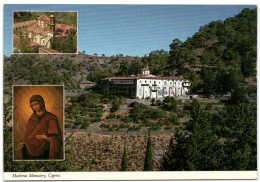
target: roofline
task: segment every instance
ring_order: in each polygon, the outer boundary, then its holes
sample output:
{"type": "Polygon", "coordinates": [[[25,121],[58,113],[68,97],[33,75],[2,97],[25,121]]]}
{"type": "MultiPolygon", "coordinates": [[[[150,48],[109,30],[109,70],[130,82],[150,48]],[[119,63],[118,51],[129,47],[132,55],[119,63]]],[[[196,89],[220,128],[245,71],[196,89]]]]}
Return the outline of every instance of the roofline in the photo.
{"type": "Polygon", "coordinates": [[[187,82],[189,82],[189,80],[187,80],[180,78],[173,78],[157,77],[141,77],[135,76],[137,77],[112,77],[104,78],[103,80],[115,81],[120,80],[128,80],[147,79],[162,80],[174,80],[172,81],[177,80],[181,80],[187,82]]]}

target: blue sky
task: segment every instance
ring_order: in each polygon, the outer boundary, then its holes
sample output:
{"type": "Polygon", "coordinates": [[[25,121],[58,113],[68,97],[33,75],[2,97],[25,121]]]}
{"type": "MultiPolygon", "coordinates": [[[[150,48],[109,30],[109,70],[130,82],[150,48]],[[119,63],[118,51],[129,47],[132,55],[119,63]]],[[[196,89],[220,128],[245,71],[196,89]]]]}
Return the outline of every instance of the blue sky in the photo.
{"type": "Polygon", "coordinates": [[[237,5],[54,5],[4,5],[4,54],[10,56],[12,52],[12,23],[13,11],[78,11],[78,49],[81,53],[83,50],[88,54],[92,55],[97,52],[100,55],[104,54],[107,56],[115,55],[121,53],[125,55],[136,56],[141,56],[148,55],[151,51],[163,49],[169,52],[169,45],[173,39],[177,38],[184,41],[198,31],[199,27],[214,21],[221,20],[237,15],[243,8],[254,8],[257,6],[237,5]]]}

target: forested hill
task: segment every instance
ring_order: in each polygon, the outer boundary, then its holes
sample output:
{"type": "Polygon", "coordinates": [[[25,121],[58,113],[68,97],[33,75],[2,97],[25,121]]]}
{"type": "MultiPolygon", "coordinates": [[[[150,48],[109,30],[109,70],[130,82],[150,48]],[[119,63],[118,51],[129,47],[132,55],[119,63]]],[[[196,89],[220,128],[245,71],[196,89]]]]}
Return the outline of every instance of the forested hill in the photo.
{"type": "MultiPolygon", "coordinates": [[[[170,45],[170,49],[167,61],[163,58],[164,64],[161,63],[162,75],[184,75],[184,77],[191,80],[193,84],[193,91],[210,91],[206,95],[214,94],[216,91],[221,92],[229,91],[233,88],[217,88],[222,86],[218,82],[229,82],[233,80],[244,81],[249,77],[256,77],[257,33],[257,9],[244,9],[239,14],[232,18],[228,18],[224,21],[214,21],[201,27],[193,36],[188,38],[185,42],[183,42],[176,38],[170,45]],[[207,88],[204,87],[207,82],[212,85],[207,88]]],[[[147,57],[146,60],[150,60],[147,57]]]]}
{"type": "Polygon", "coordinates": [[[174,39],[170,46],[170,56],[168,64],[173,68],[182,68],[186,66],[209,66],[221,68],[231,68],[236,70],[240,70],[244,77],[255,76],[256,72],[256,56],[257,34],[257,14],[256,9],[244,9],[243,11],[233,18],[227,18],[224,22],[220,21],[214,21],[206,25],[200,27],[197,33],[190,37],[184,42],[182,42],[178,39],[174,39]]]}

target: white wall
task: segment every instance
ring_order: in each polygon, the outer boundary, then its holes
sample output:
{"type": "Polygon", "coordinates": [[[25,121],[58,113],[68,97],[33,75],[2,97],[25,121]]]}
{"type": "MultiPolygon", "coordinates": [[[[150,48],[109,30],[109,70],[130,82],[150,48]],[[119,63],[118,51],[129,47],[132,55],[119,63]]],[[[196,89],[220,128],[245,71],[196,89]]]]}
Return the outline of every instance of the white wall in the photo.
{"type": "Polygon", "coordinates": [[[162,98],[168,96],[178,96],[187,95],[185,94],[189,91],[187,87],[182,87],[183,80],[176,80],[156,79],[137,79],[137,88],[136,97],[140,98],[148,98],[146,97],[155,98],[162,98]],[[152,90],[157,90],[156,92],[152,92],[152,90]],[[142,86],[142,84],[145,84],[145,86],[142,86]],[[154,85],[155,83],[156,85],[156,86],[154,85]]]}

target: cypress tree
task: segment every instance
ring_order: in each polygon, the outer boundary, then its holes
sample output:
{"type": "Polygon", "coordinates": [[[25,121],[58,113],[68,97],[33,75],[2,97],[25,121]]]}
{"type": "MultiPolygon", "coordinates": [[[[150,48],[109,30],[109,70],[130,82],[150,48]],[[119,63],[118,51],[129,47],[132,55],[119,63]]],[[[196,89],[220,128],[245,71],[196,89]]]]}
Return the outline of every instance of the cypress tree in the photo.
{"type": "Polygon", "coordinates": [[[128,166],[127,153],[126,148],[126,144],[124,147],[124,152],[123,153],[121,167],[121,171],[127,171],[128,166]]]}
{"type": "Polygon", "coordinates": [[[152,146],[150,134],[150,130],[148,136],[148,138],[147,147],[144,166],[144,171],[153,171],[153,167],[152,154],[152,146]]]}

